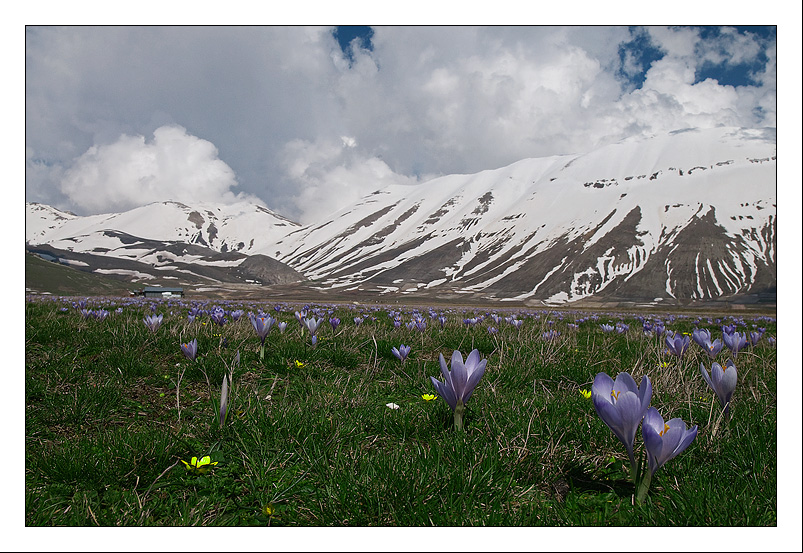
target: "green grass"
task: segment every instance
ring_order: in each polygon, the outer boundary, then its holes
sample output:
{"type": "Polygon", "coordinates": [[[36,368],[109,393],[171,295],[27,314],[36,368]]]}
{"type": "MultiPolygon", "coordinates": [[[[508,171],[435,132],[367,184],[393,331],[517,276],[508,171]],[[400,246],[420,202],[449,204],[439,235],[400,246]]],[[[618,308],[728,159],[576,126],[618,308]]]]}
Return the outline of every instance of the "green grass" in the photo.
{"type": "Polygon", "coordinates": [[[26,289],[53,294],[90,294],[127,295],[132,288],[131,283],[126,281],[85,271],[55,262],[43,259],[37,255],[26,252],[25,257],[25,283],[26,289]]]}
{"type": "MultiPolygon", "coordinates": [[[[516,314],[525,321],[521,329],[487,319],[472,328],[463,325],[464,312],[437,310],[449,317],[444,330],[423,311],[428,324],[423,333],[405,328],[413,310],[403,310],[401,328],[395,330],[386,311],[328,306],[343,321],[335,333],[324,321],[315,349],[292,314],[303,306],[287,306],[277,317],[288,324],[284,334],[274,327],[267,337],[264,360],[259,358],[259,341],[246,316],[220,327],[204,315],[189,323],[185,314],[193,302],[89,299],[89,309],[104,307],[112,313],[104,320],[84,319],[67,298],[26,301],[26,377],[25,520],[27,526],[262,526],[773,526],[777,524],[777,452],[776,349],[765,339],[776,334],[775,320],[744,319],[745,328],[767,327],[765,338],[736,357],[739,375],[730,424],[719,420],[719,408],[699,373],[699,362],[711,365],[694,342],[682,361],[668,355],[657,338],[644,337],[635,315],[602,314],[572,330],[566,326],[586,314],[529,311],[516,314]],[[588,389],[598,371],[614,376],[620,371],[649,376],[654,388],[652,403],[666,419],[678,417],[700,429],[692,446],[657,472],[644,505],[633,505],[626,451],[579,391],[588,389]],[[420,395],[434,391],[429,376],[440,377],[438,357],[459,349],[465,357],[474,347],[488,360],[486,372],[468,403],[465,432],[454,431],[451,411],[443,400],[425,401],[420,395]],[[228,420],[222,429],[214,418],[222,380],[239,350],[241,363],[234,367],[228,420]],[[208,455],[218,464],[205,475],[192,475],[180,461],[208,455]],[[152,305],[165,316],[163,325],[153,334],[141,321],[152,305]],[[598,324],[620,320],[632,325],[625,335],[602,333],[598,324]],[[179,344],[197,337],[199,359],[192,363],[182,355],[179,344]],[[403,343],[413,347],[403,366],[389,351],[403,343]],[[352,318],[361,313],[375,316],[357,328],[352,318]],[[541,335],[551,327],[562,334],[548,342],[541,335]],[[486,329],[492,324],[500,330],[493,336],[486,329]]],[[[689,332],[698,324],[719,335],[718,324],[705,317],[677,316],[666,328],[689,332]]],[[[273,304],[209,302],[230,309],[273,311],[273,304]]],[[[724,351],[717,359],[722,363],[731,355],[724,351]]]]}

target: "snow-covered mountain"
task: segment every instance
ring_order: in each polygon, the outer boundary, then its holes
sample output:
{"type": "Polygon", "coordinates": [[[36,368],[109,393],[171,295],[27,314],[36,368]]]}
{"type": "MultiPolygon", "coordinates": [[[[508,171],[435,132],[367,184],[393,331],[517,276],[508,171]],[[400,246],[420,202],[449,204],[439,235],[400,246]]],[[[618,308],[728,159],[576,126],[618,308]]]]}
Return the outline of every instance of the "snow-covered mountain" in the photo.
{"type": "Polygon", "coordinates": [[[322,224],[300,227],[260,207],[262,220],[242,205],[237,213],[225,212],[225,206],[192,207],[156,203],[123,214],[80,218],[42,206],[29,205],[26,238],[30,244],[47,243],[62,249],[108,248],[107,255],[117,255],[109,244],[99,245],[100,235],[108,242],[115,239],[110,229],[131,235],[197,243],[202,240],[212,249],[273,258],[302,273],[315,288],[409,293],[416,291],[447,296],[461,294],[512,300],[536,299],[557,303],[592,297],[646,301],[711,299],[758,293],[776,286],[776,188],[775,129],[683,129],[663,135],[628,139],[584,154],[522,160],[509,166],[470,175],[449,175],[412,186],[392,186],[375,191],[322,224]],[[150,222],[158,204],[164,213],[160,227],[150,222]],[[270,215],[272,223],[261,222],[270,215]]]}
{"type": "Polygon", "coordinates": [[[262,250],[290,231],[301,228],[299,224],[291,221],[262,206],[247,202],[225,205],[198,203],[191,207],[179,202],[168,201],[149,204],[124,212],[81,217],[41,204],[28,204],[26,223],[26,242],[34,244],[47,243],[55,247],[86,252],[102,248],[112,250],[121,245],[119,238],[107,231],[113,231],[144,239],[187,243],[207,247],[220,252],[238,252],[247,254],[262,250]]]}
{"type": "Polygon", "coordinates": [[[301,280],[302,276],[283,264],[257,252],[300,226],[262,206],[246,202],[229,205],[196,204],[191,207],[181,203],[169,201],[149,204],[126,212],[81,217],[41,204],[26,204],[26,242],[28,248],[71,265],[98,273],[128,278],[137,282],[148,282],[157,279],[172,281],[176,284],[240,282],[244,283],[279,284],[301,280]]]}

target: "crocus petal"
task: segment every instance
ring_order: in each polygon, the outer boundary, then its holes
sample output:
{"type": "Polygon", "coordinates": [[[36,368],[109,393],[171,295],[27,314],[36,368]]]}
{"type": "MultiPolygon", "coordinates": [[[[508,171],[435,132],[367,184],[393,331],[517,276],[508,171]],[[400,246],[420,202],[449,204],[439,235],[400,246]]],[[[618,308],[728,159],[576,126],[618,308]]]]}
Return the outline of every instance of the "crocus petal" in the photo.
{"type": "Polygon", "coordinates": [[[438,380],[433,376],[430,376],[432,382],[438,394],[445,400],[453,411],[456,407],[457,401],[452,390],[448,385],[443,383],[438,380]]]}
{"type": "Polygon", "coordinates": [[[665,423],[655,407],[651,407],[645,416],[642,426],[642,432],[651,473],[655,473],[659,469],[667,462],[678,455],[688,447],[697,435],[697,426],[687,430],[684,422],[679,418],[672,419],[665,423]]]}
{"type": "Polygon", "coordinates": [[[641,384],[639,388],[638,393],[641,404],[641,410],[643,414],[647,409],[651,400],[652,392],[652,387],[649,378],[645,375],[642,379],[641,384]]]}
{"type": "Polygon", "coordinates": [[[701,363],[700,366],[700,370],[703,377],[706,382],[710,388],[714,391],[715,391],[715,389],[714,385],[705,368],[703,363],[701,363]]]}
{"type": "Polygon", "coordinates": [[[488,360],[484,360],[475,366],[473,371],[469,376],[466,386],[466,395],[464,399],[464,403],[467,403],[471,396],[476,386],[484,373],[486,362],[488,360]]]}
{"type": "Polygon", "coordinates": [[[637,395],[639,392],[638,387],[635,381],[630,374],[624,372],[620,372],[617,376],[614,384],[613,389],[619,392],[624,391],[628,391],[632,392],[637,395]]]}
{"type": "Polygon", "coordinates": [[[470,376],[473,371],[477,368],[480,363],[480,356],[478,350],[474,348],[467,357],[464,365],[467,371],[467,374],[470,376]]]}
{"type": "Polygon", "coordinates": [[[598,373],[595,377],[592,386],[592,395],[595,399],[595,405],[596,403],[596,398],[612,403],[611,394],[614,387],[614,382],[612,378],[605,373],[598,373]]]}
{"type": "Polygon", "coordinates": [[[642,426],[642,434],[646,451],[647,451],[648,462],[651,473],[655,473],[658,468],[657,460],[661,453],[663,445],[663,439],[660,433],[664,426],[663,419],[655,408],[651,407],[645,416],[642,426]]]}
{"type": "Polygon", "coordinates": [[[592,400],[597,413],[603,421],[617,436],[621,441],[625,442],[624,434],[620,431],[624,426],[622,415],[612,402],[605,401],[605,400],[594,395],[592,390],[592,400]]]}
{"type": "Polygon", "coordinates": [[[664,430],[663,435],[663,443],[661,455],[661,465],[675,457],[675,451],[682,440],[686,431],[686,424],[679,418],[674,418],[664,423],[669,428],[664,430]]]}
{"type": "Polygon", "coordinates": [[[442,354],[439,355],[439,360],[441,372],[445,379],[447,383],[451,385],[451,377],[445,360],[442,354]]]}
{"type": "Polygon", "coordinates": [[[737,384],[737,370],[731,359],[727,361],[726,368],[723,372],[720,381],[720,389],[723,395],[723,406],[730,401],[737,384]]]}
{"type": "Polygon", "coordinates": [[[690,429],[685,430],[685,423],[684,426],[684,434],[680,442],[676,448],[674,456],[676,456],[685,450],[692,442],[695,439],[698,432],[698,426],[696,425],[690,429]]]}
{"type": "Polygon", "coordinates": [[[714,391],[720,396],[722,388],[721,383],[724,372],[722,368],[717,362],[712,363],[711,375],[711,379],[713,386],[714,391]]]}
{"type": "Polygon", "coordinates": [[[468,375],[463,362],[462,354],[456,349],[452,356],[451,365],[451,379],[456,398],[465,402],[465,395],[467,379],[468,375]]]}
{"type": "Polygon", "coordinates": [[[219,418],[221,427],[222,427],[226,419],[228,399],[228,380],[226,375],[224,375],[222,384],[221,393],[221,397],[220,408],[219,412],[220,418],[219,418]]]}

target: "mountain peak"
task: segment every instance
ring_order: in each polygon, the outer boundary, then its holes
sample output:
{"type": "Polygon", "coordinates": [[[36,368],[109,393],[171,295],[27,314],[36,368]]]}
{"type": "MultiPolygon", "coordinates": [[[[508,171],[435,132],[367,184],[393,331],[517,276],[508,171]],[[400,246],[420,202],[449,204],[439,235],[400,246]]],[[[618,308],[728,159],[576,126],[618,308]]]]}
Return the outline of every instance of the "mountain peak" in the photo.
{"type": "Polygon", "coordinates": [[[67,250],[103,252],[110,257],[130,254],[131,244],[123,245],[111,229],[141,239],[197,244],[215,251],[272,257],[301,273],[320,289],[355,290],[384,294],[470,295],[501,300],[564,302],[593,297],[630,296],[644,302],[717,299],[755,293],[775,286],[776,178],[775,130],[720,127],[711,129],[681,129],[655,136],[638,136],[585,153],[521,160],[508,166],[468,175],[447,175],[414,185],[392,185],[365,196],[320,224],[303,227],[260,205],[243,202],[231,205],[184,204],[170,201],[139,207],[127,213],[80,217],[28,203],[25,240],[67,250]]]}

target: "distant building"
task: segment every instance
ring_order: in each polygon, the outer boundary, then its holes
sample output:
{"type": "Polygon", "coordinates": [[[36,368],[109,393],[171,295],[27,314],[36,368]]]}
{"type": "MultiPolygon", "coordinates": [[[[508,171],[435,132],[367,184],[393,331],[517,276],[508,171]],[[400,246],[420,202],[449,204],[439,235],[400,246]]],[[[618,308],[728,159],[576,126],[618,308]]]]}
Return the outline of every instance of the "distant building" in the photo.
{"type": "Polygon", "coordinates": [[[182,297],[184,296],[183,288],[163,287],[145,287],[144,290],[135,292],[137,295],[141,295],[145,297],[171,297],[175,296],[182,297]]]}

